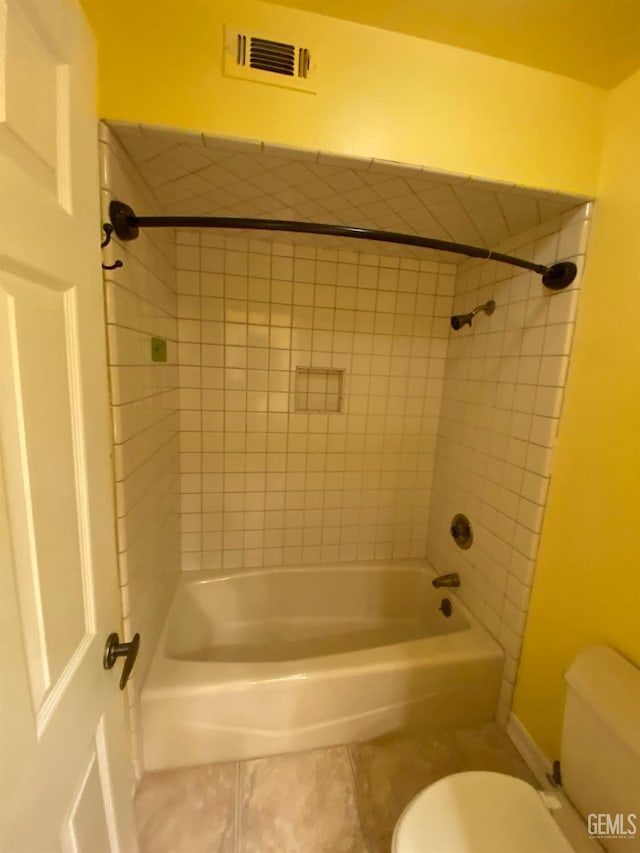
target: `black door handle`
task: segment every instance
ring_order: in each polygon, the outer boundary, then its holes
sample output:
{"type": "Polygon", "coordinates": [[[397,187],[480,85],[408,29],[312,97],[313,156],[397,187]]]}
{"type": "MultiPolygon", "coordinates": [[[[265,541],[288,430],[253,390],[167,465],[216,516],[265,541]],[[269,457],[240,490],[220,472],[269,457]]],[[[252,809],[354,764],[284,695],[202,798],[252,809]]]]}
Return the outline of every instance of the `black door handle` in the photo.
{"type": "Polygon", "coordinates": [[[135,634],[131,641],[123,643],[119,642],[118,634],[114,632],[110,634],[107,640],[103,657],[103,665],[106,670],[111,669],[114,665],[118,657],[124,657],[125,661],[119,685],[122,691],[125,687],[130,676],[139,650],[140,640],[139,632],[135,634]]]}

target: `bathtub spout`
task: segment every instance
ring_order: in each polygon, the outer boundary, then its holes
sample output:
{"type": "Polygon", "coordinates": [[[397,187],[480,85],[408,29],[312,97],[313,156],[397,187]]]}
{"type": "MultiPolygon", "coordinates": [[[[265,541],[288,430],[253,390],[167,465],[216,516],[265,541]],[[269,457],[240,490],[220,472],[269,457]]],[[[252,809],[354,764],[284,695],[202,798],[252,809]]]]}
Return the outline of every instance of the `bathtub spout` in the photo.
{"type": "Polygon", "coordinates": [[[451,588],[456,588],[460,587],[460,576],[456,573],[450,573],[439,576],[432,580],[432,585],[436,588],[446,587],[451,588]]]}

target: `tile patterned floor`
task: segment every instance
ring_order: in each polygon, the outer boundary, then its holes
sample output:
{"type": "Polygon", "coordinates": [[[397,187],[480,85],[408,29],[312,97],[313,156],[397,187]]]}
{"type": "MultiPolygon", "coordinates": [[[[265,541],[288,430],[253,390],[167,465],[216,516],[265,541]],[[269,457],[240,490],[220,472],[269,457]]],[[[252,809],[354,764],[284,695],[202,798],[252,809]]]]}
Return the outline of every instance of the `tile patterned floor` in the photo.
{"type": "Polygon", "coordinates": [[[508,773],[535,784],[534,778],[502,729],[493,723],[482,727],[437,733],[422,738],[411,735],[394,735],[363,743],[240,762],[195,767],[147,774],[141,783],[135,802],[141,853],[389,853],[393,828],[406,803],[421,789],[445,775],[466,770],[482,769],[508,773]]]}

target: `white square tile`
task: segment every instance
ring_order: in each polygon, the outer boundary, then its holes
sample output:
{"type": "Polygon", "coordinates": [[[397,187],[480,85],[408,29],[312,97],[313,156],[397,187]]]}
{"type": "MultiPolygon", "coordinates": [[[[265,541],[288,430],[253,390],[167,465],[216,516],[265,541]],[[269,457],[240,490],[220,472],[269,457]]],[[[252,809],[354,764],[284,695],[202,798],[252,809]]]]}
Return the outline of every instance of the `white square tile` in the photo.
{"type": "Polygon", "coordinates": [[[568,323],[559,325],[550,325],[546,327],[543,351],[545,355],[568,355],[571,349],[571,344],[573,332],[573,324],[568,323]]]}

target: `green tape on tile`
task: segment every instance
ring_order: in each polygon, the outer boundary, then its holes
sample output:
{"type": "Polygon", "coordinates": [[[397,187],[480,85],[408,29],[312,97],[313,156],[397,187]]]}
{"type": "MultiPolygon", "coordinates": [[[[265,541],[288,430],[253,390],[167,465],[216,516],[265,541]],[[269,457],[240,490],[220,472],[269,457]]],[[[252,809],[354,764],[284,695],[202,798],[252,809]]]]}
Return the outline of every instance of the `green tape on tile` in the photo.
{"type": "Polygon", "coordinates": [[[153,362],[167,362],[167,343],[166,339],[155,337],[151,337],[151,358],[153,362]]]}

